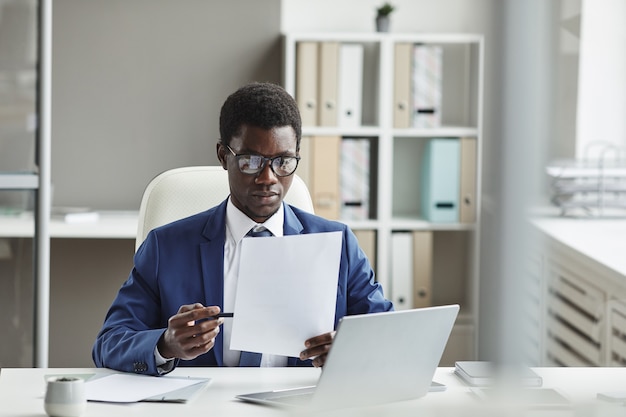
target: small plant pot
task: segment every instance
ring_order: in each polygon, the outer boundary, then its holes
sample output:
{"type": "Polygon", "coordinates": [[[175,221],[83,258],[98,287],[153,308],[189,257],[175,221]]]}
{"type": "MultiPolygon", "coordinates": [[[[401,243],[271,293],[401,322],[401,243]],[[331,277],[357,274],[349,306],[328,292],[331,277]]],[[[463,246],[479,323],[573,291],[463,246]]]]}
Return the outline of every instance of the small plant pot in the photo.
{"type": "Polygon", "coordinates": [[[387,16],[380,16],[376,17],[376,31],[379,32],[389,32],[390,26],[390,18],[387,16]]]}
{"type": "Polygon", "coordinates": [[[85,412],[86,406],[86,398],[84,380],[79,378],[69,377],[50,378],[47,382],[47,386],[44,401],[44,408],[47,415],[55,417],[79,417],[85,412]]]}

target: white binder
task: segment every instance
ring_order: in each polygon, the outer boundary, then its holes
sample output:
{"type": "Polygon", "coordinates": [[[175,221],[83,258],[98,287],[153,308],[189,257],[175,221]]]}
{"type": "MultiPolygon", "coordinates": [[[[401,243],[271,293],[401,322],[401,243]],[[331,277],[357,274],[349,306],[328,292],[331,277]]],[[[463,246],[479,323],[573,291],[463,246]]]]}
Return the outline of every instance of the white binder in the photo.
{"type": "Polygon", "coordinates": [[[338,94],[339,112],[339,126],[344,127],[357,127],[361,125],[362,115],[362,95],[363,73],[363,45],[355,44],[343,44],[340,46],[339,67],[339,90],[338,94]]]}
{"type": "Polygon", "coordinates": [[[391,272],[391,299],[394,304],[395,310],[403,310],[413,308],[413,260],[413,236],[411,232],[393,232],[391,240],[392,246],[391,255],[392,253],[391,272]]]}

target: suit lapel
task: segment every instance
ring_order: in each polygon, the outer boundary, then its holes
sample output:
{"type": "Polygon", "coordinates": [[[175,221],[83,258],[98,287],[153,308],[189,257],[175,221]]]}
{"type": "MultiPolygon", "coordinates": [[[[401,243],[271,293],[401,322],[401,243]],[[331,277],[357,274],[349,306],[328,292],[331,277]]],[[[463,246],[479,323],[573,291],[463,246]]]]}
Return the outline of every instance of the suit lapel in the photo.
{"type": "MultiPolygon", "coordinates": [[[[202,234],[207,238],[207,242],[200,244],[200,253],[202,265],[205,306],[217,305],[223,307],[224,279],[223,280],[224,263],[225,224],[226,200],[212,211],[207,221],[202,234]]],[[[223,365],[223,337],[221,331],[216,338],[215,344],[212,350],[214,353],[218,367],[223,365]]]]}
{"type": "Polygon", "coordinates": [[[295,214],[290,205],[283,203],[284,207],[284,220],[283,231],[284,235],[293,235],[300,234],[304,228],[302,224],[298,218],[295,214]]]}

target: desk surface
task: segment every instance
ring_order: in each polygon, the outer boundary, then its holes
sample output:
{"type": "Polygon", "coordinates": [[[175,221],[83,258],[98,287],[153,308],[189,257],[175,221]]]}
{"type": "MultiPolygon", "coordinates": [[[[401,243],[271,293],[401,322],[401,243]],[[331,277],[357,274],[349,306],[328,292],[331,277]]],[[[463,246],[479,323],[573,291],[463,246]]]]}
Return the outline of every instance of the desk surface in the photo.
{"type": "MultiPolygon", "coordinates": [[[[203,415],[246,416],[311,415],[303,411],[297,412],[242,402],[234,398],[237,394],[310,385],[317,381],[320,371],[314,368],[178,368],[172,375],[181,376],[208,377],[212,379],[208,387],[187,404],[142,403],[128,404],[88,403],[84,417],[101,416],[198,416],[203,415]]],[[[575,408],[580,413],[580,407],[586,407],[584,415],[609,416],[626,414],[626,407],[607,403],[596,399],[596,392],[626,390],[626,368],[533,368],[544,378],[544,388],[556,388],[575,402],[575,408]],[[590,406],[609,414],[588,414],[590,406]]],[[[434,380],[447,385],[447,391],[431,393],[420,399],[379,406],[327,412],[323,416],[428,416],[469,415],[468,411],[480,404],[469,392],[469,388],[454,375],[453,368],[438,368],[434,380]]],[[[0,416],[44,416],[43,401],[46,375],[104,372],[112,372],[108,370],[80,369],[61,369],[5,368],[0,371],[0,416]]],[[[575,410],[534,410],[532,414],[539,412],[543,415],[574,415],[575,410]]],[[[506,415],[512,415],[508,409],[506,415]]]]}
{"type": "MultiPolygon", "coordinates": [[[[91,222],[75,223],[68,223],[62,220],[52,218],[50,222],[49,229],[51,238],[124,239],[135,239],[137,234],[138,220],[138,211],[98,211],[99,215],[99,220],[91,222]]],[[[13,238],[32,237],[34,233],[34,223],[32,213],[27,212],[19,215],[4,215],[0,216],[0,237],[13,238]]]]}
{"type": "Polygon", "coordinates": [[[626,219],[613,219],[603,218],[595,219],[554,217],[535,218],[532,223],[542,232],[601,265],[626,278],[626,257],[624,257],[624,246],[626,242],[626,219]]]}

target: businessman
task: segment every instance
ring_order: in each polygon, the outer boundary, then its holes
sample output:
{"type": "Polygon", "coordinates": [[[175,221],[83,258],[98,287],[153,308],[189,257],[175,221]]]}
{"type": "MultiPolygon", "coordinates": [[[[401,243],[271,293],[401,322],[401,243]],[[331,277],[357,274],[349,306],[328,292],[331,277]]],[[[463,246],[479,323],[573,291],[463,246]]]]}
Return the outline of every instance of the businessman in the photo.
{"type": "Polygon", "coordinates": [[[347,226],[305,212],[283,202],[298,166],[301,135],[301,119],[295,100],[279,86],[269,83],[252,83],[244,86],[228,97],[222,107],[220,117],[220,138],[216,146],[217,156],[223,168],[228,171],[230,196],[219,205],[198,214],[152,230],[134,256],[134,266],[127,281],[123,284],[111,306],[96,340],[92,353],[95,365],[123,371],[154,375],[164,374],[179,366],[323,366],[335,332],[326,333],[303,341],[303,349],[299,357],[284,357],[265,354],[261,357],[230,349],[231,318],[217,317],[221,311],[233,311],[242,239],[258,234],[279,236],[338,231],[343,232],[335,311],[335,327],[342,316],[393,310],[392,303],[384,298],[380,285],[376,282],[369,262],[353,234],[347,226]]]}

